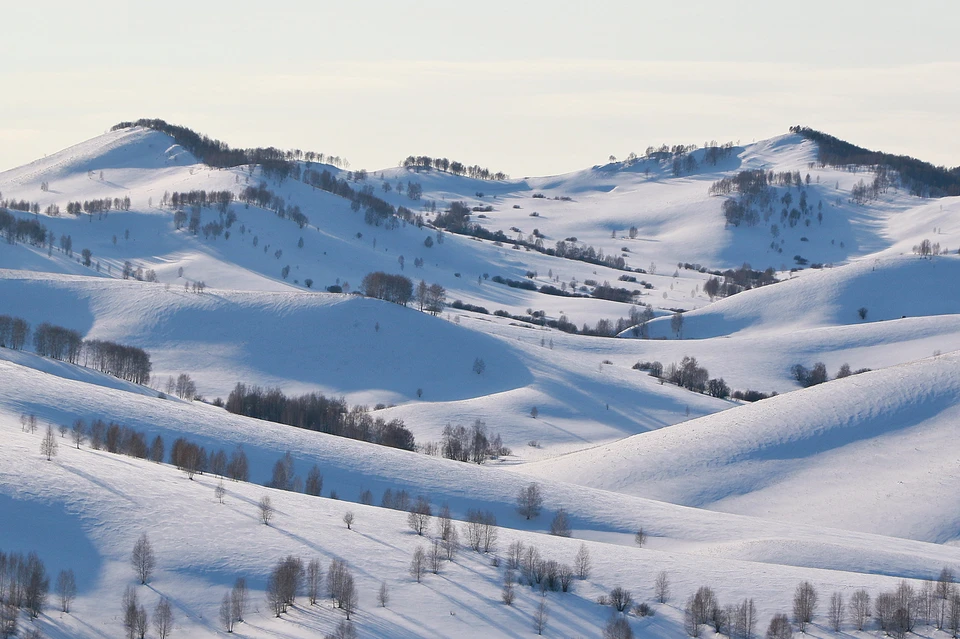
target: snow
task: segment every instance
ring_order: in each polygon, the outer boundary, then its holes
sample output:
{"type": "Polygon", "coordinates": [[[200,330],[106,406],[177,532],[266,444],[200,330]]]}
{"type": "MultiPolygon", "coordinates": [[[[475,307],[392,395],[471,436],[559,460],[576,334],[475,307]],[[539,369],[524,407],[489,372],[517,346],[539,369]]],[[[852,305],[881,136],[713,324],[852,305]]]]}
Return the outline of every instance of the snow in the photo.
{"type": "MultiPolygon", "coordinates": [[[[482,241],[405,224],[393,230],[367,225],[345,200],[290,179],[267,185],[311,219],[305,229],[266,210],[236,203],[229,240],[177,231],[161,198],[172,191],[240,189],[264,179],[259,168],[211,169],[160,133],[133,127],[105,134],[0,176],[1,197],[49,204],[129,196],[132,209],[99,216],[38,216],[54,234],[72,236],[74,254],[22,245],[0,244],[0,313],[74,328],[87,339],[107,339],[147,349],[155,369],[149,388],[31,353],[0,350],[0,550],[39,551],[51,573],[70,566],[78,573],[79,598],[69,616],[49,610],[37,623],[50,638],[119,636],[121,593],[133,580],[127,557],[138,535],[148,532],[160,559],[156,578],[138,592],[149,611],[162,594],[174,603],[178,636],[214,637],[219,600],[238,574],[249,579],[252,612],[236,633],[249,638],[323,636],[343,617],[329,605],[298,605],[281,620],[268,614],[262,593],[272,564],[288,554],[350,561],[361,592],[356,624],[361,637],[525,636],[540,596],[523,586],[512,609],[498,601],[504,567],[470,550],[418,585],[406,573],[410,555],[423,540],[406,528],[406,514],[358,503],[361,491],[405,490],[449,507],[460,521],[472,507],[492,511],[500,526],[499,556],[514,539],[537,545],[546,557],[569,562],[583,540],[594,557],[593,575],[568,594],[550,593],[547,636],[596,636],[610,615],[595,599],[619,584],[652,603],[654,574],[670,573],[674,596],[649,619],[630,618],[638,637],[681,636],[683,601],[703,583],[715,587],[723,603],[756,597],[762,629],[775,612],[788,612],[795,584],[809,578],[822,592],[891,589],[899,578],[933,578],[944,565],[960,567],[956,424],[960,378],[960,258],[951,254],[921,260],[911,248],[926,238],[954,251],[960,244],[960,198],[924,200],[893,190],[862,206],[849,202],[850,187],[869,174],[815,167],[816,146],[791,134],[736,148],[715,166],[702,161],[695,172],[673,177],[669,160],[606,164],[565,175],[484,182],[431,170],[383,169],[367,178],[380,198],[415,209],[434,199],[439,210],[456,200],[494,209],[472,218],[492,231],[542,233],[546,247],[571,237],[626,260],[655,313],[648,339],[586,337],[505,318],[447,308],[439,317],[356,295],[323,292],[333,283],[355,291],[366,272],[381,270],[444,285],[449,298],[520,316],[535,310],[580,324],[629,316],[630,305],[604,300],[552,296],[493,283],[490,276],[580,287],[588,280],[639,289],[618,270],[482,241]],[[443,427],[483,421],[513,452],[480,466],[348,440],[229,414],[207,403],[158,396],[168,377],[190,373],[206,401],[226,396],[237,382],[280,388],[287,394],[320,392],[377,408],[376,417],[403,419],[421,444],[440,440],[443,427]],[[213,499],[217,478],[200,474],[192,480],[169,466],[72,446],[63,438],[53,462],[38,455],[45,425],[70,424],[77,418],[115,421],[171,442],[181,435],[212,450],[243,447],[251,461],[251,484],[228,482],[225,505],[213,499]],[[710,184],[741,169],[809,172],[808,199],[825,217],[772,235],[767,221],[753,228],[727,228],[710,184]],[[713,398],[662,383],[631,366],[640,361],[676,362],[690,355],[735,389],[781,393],[753,405],[713,398]],[[746,264],[777,269],[781,282],[712,302],[702,290],[709,271],[746,264]],[[274,462],[289,450],[300,476],[317,463],[325,476],[323,498],[263,488],[274,462]],[[823,361],[832,377],[841,364],[873,371],[801,390],[789,368],[823,361]],[[513,509],[516,492],[532,480],[544,488],[545,514],[528,522],[513,509]],[[551,515],[561,506],[572,516],[573,540],[547,535],[551,515]],[[382,181],[422,183],[423,201],[379,189],[382,181]],[[279,511],[270,527],[257,522],[255,503],[268,493],[279,511]],[[121,279],[124,262],[157,272],[157,283],[121,279]],[[389,609],[374,605],[381,579],[392,589],[389,609]],[[794,254],[825,266],[792,273],[794,254]],[[38,415],[38,433],[21,432],[20,415],[38,415]],[[670,314],[685,309],[681,335],[671,331],[670,314]],[[646,547],[632,545],[639,526],[650,536],[646,547]],[[94,253],[91,268],[76,259],[83,247],[94,253]],[[353,531],[341,522],[346,509],[357,515],[353,531]]],[[[202,224],[221,219],[216,209],[202,209],[202,224]]],[[[821,622],[811,636],[833,636],[821,622]]],[[[344,178],[345,170],[312,164],[344,178]]]]}

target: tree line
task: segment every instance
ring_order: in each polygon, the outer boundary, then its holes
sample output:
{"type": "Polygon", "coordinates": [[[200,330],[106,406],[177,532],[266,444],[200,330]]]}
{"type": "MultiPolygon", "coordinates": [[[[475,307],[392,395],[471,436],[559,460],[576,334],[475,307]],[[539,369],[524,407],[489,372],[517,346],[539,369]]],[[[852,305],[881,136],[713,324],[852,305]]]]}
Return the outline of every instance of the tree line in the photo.
{"type": "Polygon", "coordinates": [[[901,180],[913,195],[924,197],[939,197],[960,195],[960,166],[950,170],[942,166],[937,167],[931,164],[906,155],[895,155],[869,150],[808,127],[798,126],[790,126],[790,131],[816,143],[818,150],[818,159],[820,166],[850,167],[855,166],[882,166],[897,172],[901,180]]]}
{"type": "Polygon", "coordinates": [[[121,211],[129,211],[131,206],[131,200],[129,196],[125,196],[122,198],[104,198],[91,200],[68,202],[66,209],[67,213],[78,217],[83,213],[90,215],[105,213],[110,211],[111,209],[121,211]]]}
{"type": "Polygon", "coordinates": [[[225,407],[229,412],[306,429],[406,450],[415,450],[415,438],[399,418],[387,421],[380,417],[372,417],[365,406],[349,407],[344,398],[328,398],[318,393],[310,393],[298,396],[285,396],[280,389],[269,389],[238,383],[229,395],[225,407]]]}
{"type": "MultiPolygon", "coordinates": [[[[82,359],[83,364],[101,372],[142,385],[149,382],[152,365],[149,354],[142,349],[104,340],[83,340],[78,331],[44,322],[33,331],[33,341],[36,354],[42,356],[79,365],[82,359]]],[[[22,318],[0,315],[0,347],[22,350],[30,333],[30,325],[22,318]]]]}
{"type": "Polygon", "coordinates": [[[27,242],[32,245],[42,247],[46,243],[49,233],[46,227],[36,219],[25,219],[17,217],[0,207],[0,232],[10,245],[19,242],[27,242]]]}
{"type": "Polygon", "coordinates": [[[416,156],[410,155],[400,163],[403,168],[418,170],[433,168],[460,176],[465,175],[474,179],[502,181],[510,178],[505,172],[495,172],[478,165],[466,165],[458,161],[452,161],[445,158],[434,158],[427,156],[416,156]]]}

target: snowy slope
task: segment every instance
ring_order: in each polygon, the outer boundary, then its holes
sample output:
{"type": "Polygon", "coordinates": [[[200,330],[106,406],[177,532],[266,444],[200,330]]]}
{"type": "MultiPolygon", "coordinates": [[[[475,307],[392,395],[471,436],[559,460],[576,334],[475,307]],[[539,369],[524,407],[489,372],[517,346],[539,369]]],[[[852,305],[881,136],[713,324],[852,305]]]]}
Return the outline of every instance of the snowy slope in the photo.
{"type": "Polygon", "coordinates": [[[217,633],[216,613],[220,598],[237,575],[245,575],[252,589],[249,620],[237,629],[246,637],[300,637],[329,632],[342,617],[326,603],[316,608],[301,604],[279,621],[267,613],[263,593],[267,573],[275,561],[288,554],[349,561],[359,584],[360,609],[354,620],[362,637],[429,636],[514,636],[528,632],[537,598],[529,588],[520,586],[517,604],[509,609],[497,601],[503,569],[492,566],[489,557],[463,550],[456,561],[417,585],[406,571],[411,553],[424,540],[407,529],[405,513],[229,482],[223,506],[214,499],[215,478],[200,475],[191,481],[171,467],[62,444],[51,463],[38,457],[42,428],[79,414],[95,414],[162,435],[170,442],[178,434],[208,445],[243,444],[252,461],[252,480],[263,480],[273,459],[291,448],[299,464],[319,462],[325,475],[325,496],[332,489],[350,501],[362,486],[379,492],[387,486],[427,495],[436,504],[448,502],[458,520],[471,506],[492,509],[502,527],[498,547],[500,556],[514,539],[538,546],[546,557],[569,562],[581,539],[588,539],[594,566],[589,581],[576,582],[573,593],[548,595],[551,615],[548,636],[595,635],[610,614],[593,600],[616,584],[626,586],[641,600],[652,600],[652,574],[665,569],[671,577],[673,597],[652,620],[630,622],[645,636],[666,637],[680,634],[678,604],[703,583],[714,585],[723,602],[756,596],[762,624],[775,612],[788,609],[794,584],[809,578],[826,592],[891,589],[899,576],[933,578],[941,566],[960,562],[956,548],[690,509],[549,481],[543,483],[548,513],[562,504],[573,516],[574,540],[542,535],[547,516],[528,523],[512,511],[512,497],[526,478],[495,469],[437,459],[222,414],[207,407],[133,396],[124,392],[61,379],[13,364],[1,363],[4,379],[25,391],[0,403],[0,503],[10,523],[0,529],[0,549],[39,551],[52,572],[71,566],[78,574],[79,598],[69,616],[48,612],[37,623],[51,637],[115,636],[120,630],[117,611],[124,586],[135,583],[127,558],[136,536],[147,532],[155,547],[159,568],[149,587],[138,588],[149,610],[161,595],[174,601],[180,636],[211,636],[217,633]],[[264,493],[272,497],[278,513],[269,528],[257,521],[255,503],[264,493]],[[16,413],[35,410],[41,425],[37,434],[22,433],[16,413]],[[391,590],[391,606],[378,610],[374,593],[383,579],[391,590]],[[648,549],[631,548],[632,532],[640,524],[651,536],[648,549]],[[355,512],[354,530],[348,531],[340,520],[347,510],[355,512]],[[29,534],[28,521],[42,530],[56,529],[56,536],[29,534]]]}
{"type": "Polygon", "coordinates": [[[816,524],[938,542],[956,540],[960,525],[956,515],[960,482],[956,461],[960,454],[954,433],[960,394],[960,355],[953,353],[830,382],[604,446],[525,466],[522,472],[675,503],[771,518],[779,521],[816,524]]]}
{"type": "MultiPolygon", "coordinates": [[[[809,271],[778,284],[751,290],[720,300],[706,307],[685,314],[681,337],[687,339],[700,339],[742,333],[784,332],[818,327],[850,325],[920,316],[953,315],[960,313],[960,257],[953,255],[922,259],[914,255],[869,257],[837,268],[809,271]],[[866,319],[859,319],[859,308],[866,309],[866,319]]],[[[675,337],[668,317],[654,319],[649,326],[651,337],[675,337]]]]}

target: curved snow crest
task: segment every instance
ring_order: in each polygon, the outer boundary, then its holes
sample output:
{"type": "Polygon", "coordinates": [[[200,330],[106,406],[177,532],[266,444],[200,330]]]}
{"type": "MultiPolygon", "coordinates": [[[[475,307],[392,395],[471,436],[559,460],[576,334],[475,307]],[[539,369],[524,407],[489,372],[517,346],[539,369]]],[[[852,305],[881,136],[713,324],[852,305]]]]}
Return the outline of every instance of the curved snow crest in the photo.
{"type": "MultiPolygon", "coordinates": [[[[703,339],[749,332],[778,331],[860,324],[911,317],[960,314],[960,256],[948,255],[925,259],[909,255],[867,258],[840,267],[809,271],[772,285],[746,291],[683,314],[682,339],[703,339]],[[865,310],[865,319],[860,319],[860,308],[865,310]]],[[[648,326],[652,338],[675,338],[670,316],[653,319],[648,326]]],[[[632,329],[627,329],[620,337],[634,337],[632,329]]]]}
{"type": "Polygon", "coordinates": [[[177,144],[170,136],[141,126],[109,132],[72,146],[46,157],[37,160],[18,168],[0,172],[0,184],[23,187],[42,181],[53,182],[56,189],[56,181],[62,178],[86,174],[91,171],[96,174],[90,179],[99,180],[99,172],[120,169],[154,170],[177,166],[181,167],[199,163],[196,158],[177,144]]]}
{"type": "Polygon", "coordinates": [[[415,400],[420,388],[434,401],[468,399],[519,388],[532,382],[533,376],[509,343],[405,307],[353,295],[299,292],[208,291],[200,295],[175,287],[132,281],[0,270],[0,297],[9,301],[4,312],[26,318],[33,326],[46,321],[80,331],[86,339],[106,339],[145,348],[151,355],[156,376],[190,372],[202,393],[225,396],[238,381],[281,387],[286,394],[314,391],[338,394],[362,394],[376,403],[415,400]],[[474,371],[475,360],[482,359],[486,370],[479,374],[474,371]],[[39,300],[57,300],[47,305],[39,300]]]}
{"type": "Polygon", "coordinates": [[[938,542],[954,539],[960,526],[960,473],[954,461],[960,452],[953,427],[960,416],[960,354],[956,352],[830,382],[587,450],[521,467],[520,471],[544,478],[556,478],[591,487],[711,509],[938,542]]]}

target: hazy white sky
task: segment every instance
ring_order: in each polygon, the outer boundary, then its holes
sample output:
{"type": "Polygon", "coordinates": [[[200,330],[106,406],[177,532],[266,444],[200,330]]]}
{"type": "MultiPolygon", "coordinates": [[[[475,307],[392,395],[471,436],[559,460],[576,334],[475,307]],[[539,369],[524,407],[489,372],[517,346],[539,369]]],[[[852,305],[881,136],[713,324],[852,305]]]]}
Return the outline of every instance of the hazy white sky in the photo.
{"type": "Polygon", "coordinates": [[[915,0],[908,4],[878,1],[728,2],[517,2],[271,2],[170,0],[160,3],[96,0],[85,2],[35,2],[4,6],[4,41],[0,61],[0,171],[97,135],[120,121],[156,116],[240,146],[270,145],[345,155],[355,167],[375,169],[393,165],[408,154],[444,156],[520,176],[575,170],[660,143],[746,142],[783,133],[792,124],[806,124],[867,147],[913,155],[938,164],[960,165],[960,49],[957,38],[960,4],[954,0],[915,0]]]}

